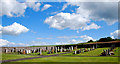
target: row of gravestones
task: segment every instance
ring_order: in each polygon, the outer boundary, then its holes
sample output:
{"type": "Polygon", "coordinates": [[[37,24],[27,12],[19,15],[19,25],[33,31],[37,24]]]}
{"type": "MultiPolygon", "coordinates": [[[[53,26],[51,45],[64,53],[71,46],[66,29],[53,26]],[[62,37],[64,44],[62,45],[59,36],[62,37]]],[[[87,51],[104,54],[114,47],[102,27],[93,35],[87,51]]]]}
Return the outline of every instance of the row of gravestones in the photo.
{"type": "Polygon", "coordinates": [[[94,50],[96,48],[85,48],[83,49],[75,50],[73,54],[80,54],[82,51],[82,53],[94,50]]]}
{"type": "Polygon", "coordinates": [[[113,49],[115,49],[113,47],[109,49],[104,50],[106,49],[104,49],[100,56],[109,56],[107,55],[111,56],[109,55],[114,55],[113,49]]]}
{"type": "Polygon", "coordinates": [[[73,50],[73,46],[72,46],[70,47],[68,48],[70,49],[66,49],[62,47],[61,46],[61,50],[59,47],[57,47],[54,49],[49,50],[48,53],[49,54],[60,52],[71,52],[73,50]]]}
{"type": "MultiPolygon", "coordinates": [[[[34,53],[38,53],[38,51],[40,55],[42,55],[43,49],[38,48],[38,49],[29,50],[25,49],[20,49],[17,51],[15,50],[17,49],[11,49],[11,52],[15,53],[16,52],[18,52],[18,54],[25,54],[34,53]]],[[[73,50],[73,46],[72,46],[70,47],[68,48],[70,49],[66,49],[62,47],[61,46],[61,50],[59,47],[52,48],[52,49],[48,51],[48,50],[45,51],[49,53],[48,54],[60,52],[69,52],[73,50]]],[[[8,53],[8,49],[5,49],[5,53],[8,53]]]]}

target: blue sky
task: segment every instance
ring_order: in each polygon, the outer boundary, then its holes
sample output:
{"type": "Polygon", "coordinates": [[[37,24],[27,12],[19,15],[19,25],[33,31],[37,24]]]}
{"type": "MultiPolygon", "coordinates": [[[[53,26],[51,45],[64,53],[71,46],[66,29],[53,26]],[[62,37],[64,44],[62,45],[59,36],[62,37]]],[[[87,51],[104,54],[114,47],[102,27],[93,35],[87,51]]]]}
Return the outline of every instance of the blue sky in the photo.
{"type": "MultiPolygon", "coordinates": [[[[103,9],[104,7],[100,8],[104,10],[102,11],[98,11],[97,8],[93,10],[92,7],[88,10],[86,9],[85,8],[89,7],[88,6],[81,5],[75,3],[59,2],[36,2],[41,4],[38,6],[39,10],[34,10],[34,6],[33,4],[33,8],[29,7],[25,8],[24,10],[25,10],[23,14],[19,16],[17,16],[17,13],[11,12],[11,11],[7,13],[10,13],[14,16],[6,15],[8,14],[3,14],[1,15],[2,19],[2,27],[10,26],[11,25],[15,22],[25,27],[30,30],[25,32],[17,34],[18,35],[11,34],[7,34],[10,32],[6,30],[8,32],[3,33],[2,38],[4,40],[9,42],[10,43],[12,42],[16,44],[17,46],[20,42],[21,43],[24,45],[48,45],[65,44],[72,44],[85,42],[92,39],[93,40],[98,40],[99,38],[106,37],[110,37],[108,36],[115,38],[116,35],[110,33],[117,33],[114,31],[118,30],[118,23],[116,18],[110,18],[107,16],[106,18],[106,14],[111,15],[112,15],[110,12],[108,13],[106,12],[107,8],[108,8],[108,10],[112,9],[111,7],[106,7],[109,5],[113,6],[116,4],[109,4],[107,3],[105,8],[106,10],[103,9]],[[42,11],[42,10],[46,4],[48,4],[51,6],[49,7],[42,11]],[[81,13],[82,10],[81,9],[85,9],[84,10],[84,14],[83,12],[81,13]],[[90,10],[92,11],[91,13],[87,13],[87,11],[91,11],[90,10]],[[81,7],[80,9],[80,13],[79,11],[78,7],[81,7]],[[84,21],[84,18],[86,22],[80,20],[83,19],[84,21]],[[70,13],[70,18],[69,18],[68,14],[69,15],[70,13]],[[80,17],[81,19],[77,19],[75,18],[79,18],[80,17]],[[62,9],[65,7],[65,8],[63,11],[62,9]],[[53,16],[51,19],[49,18],[52,16],[53,16]],[[61,21],[59,21],[60,20],[58,19],[63,20],[61,21]],[[61,23],[62,21],[65,23],[61,23]],[[56,23],[57,21],[59,22],[57,23],[56,23]],[[94,25],[91,24],[94,23],[94,25]],[[66,3],[66,8],[65,6],[66,3]],[[103,16],[101,15],[104,14],[103,16]],[[62,16],[65,15],[67,16],[62,16]],[[66,24],[69,23],[71,24],[66,24]],[[74,27],[76,28],[71,28],[74,27]],[[55,19],[56,17],[57,19],[55,19]],[[72,23],[73,21],[73,25],[72,23]],[[80,28],[79,26],[80,24],[80,28]],[[88,15],[90,16],[87,16],[88,15]],[[69,19],[66,19],[67,18],[69,19]],[[72,18],[74,19],[71,19],[72,18]],[[46,20],[47,19],[49,20],[46,20]],[[86,20],[87,18],[87,21],[86,20]],[[78,23],[79,22],[81,23],[78,23]]],[[[117,7],[115,11],[116,12],[112,12],[113,13],[116,15],[117,15],[116,13],[117,7]]],[[[2,46],[6,46],[9,44],[6,44],[2,46]]],[[[13,29],[13,33],[15,32],[13,29]]],[[[98,5],[97,5],[98,7],[100,6],[98,5]]],[[[86,5],[85,2],[84,4],[86,5]]],[[[105,6],[104,4],[103,6],[105,6]]],[[[3,9],[5,9],[4,7],[3,9]]],[[[21,27],[20,29],[22,29],[21,27]]]]}

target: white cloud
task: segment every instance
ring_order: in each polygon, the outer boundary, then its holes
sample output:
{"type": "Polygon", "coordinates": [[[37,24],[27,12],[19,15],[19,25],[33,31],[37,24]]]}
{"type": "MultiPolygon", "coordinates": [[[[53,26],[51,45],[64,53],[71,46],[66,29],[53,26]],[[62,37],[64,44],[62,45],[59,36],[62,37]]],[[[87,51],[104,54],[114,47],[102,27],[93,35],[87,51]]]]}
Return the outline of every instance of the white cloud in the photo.
{"type": "Polygon", "coordinates": [[[11,25],[3,27],[1,25],[0,34],[5,35],[18,35],[22,33],[27,32],[30,30],[24,26],[21,25],[15,22],[16,23],[14,23],[11,25]]]}
{"type": "Polygon", "coordinates": [[[86,30],[89,30],[89,29],[97,29],[101,27],[93,23],[93,24],[90,25],[90,26],[87,25],[90,24],[90,20],[88,19],[88,17],[84,16],[81,15],[81,14],[75,14],[75,13],[71,14],[70,13],[63,13],[63,12],[59,13],[57,15],[48,17],[44,22],[50,25],[51,28],[52,27],[52,28],[60,29],[61,31],[62,29],[68,28],[72,30],[84,29],[84,30],[86,29],[86,30]],[[96,27],[96,28],[93,27],[96,27]],[[87,29],[86,28],[87,27],[87,29]],[[91,27],[92,26],[92,27],[91,27]],[[89,28],[88,28],[89,27],[89,28]],[[85,29],[84,28],[85,28],[85,29]]]}
{"type": "Polygon", "coordinates": [[[91,37],[86,35],[84,35],[79,37],[84,39],[83,40],[87,42],[87,41],[91,40],[95,41],[96,40],[91,37]]]}
{"type": "Polygon", "coordinates": [[[38,0],[26,0],[26,4],[28,7],[33,8],[33,10],[38,11],[40,6],[42,4],[38,3],[38,0]],[[37,3],[36,3],[37,2],[37,3]]]}
{"type": "Polygon", "coordinates": [[[92,23],[92,24],[87,26],[83,28],[83,30],[87,30],[94,29],[98,29],[102,26],[99,26],[94,23],[92,23]]]}
{"type": "Polygon", "coordinates": [[[70,0],[68,0],[68,3],[72,5],[79,6],[79,9],[78,7],[76,11],[78,11],[75,13],[81,14],[83,16],[89,17],[89,19],[91,19],[95,21],[99,21],[103,20],[103,21],[107,22],[108,25],[111,25],[118,21],[117,18],[118,20],[118,4],[117,3],[119,2],[84,2],[80,3],[82,2],[77,2],[79,0],[76,0],[76,2],[73,2],[70,0]]]}
{"type": "Polygon", "coordinates": [[[10,46],[8,47],[13,46],[25,46],[25,44],[23,43],[16,43],[12,42],[2,39],[0,39],[0,47],[3,46],[10,46]]]}
{"type": "Polygon", "coordinates": [[[36,0],[31,0],[33,1],[29,0],[28,2],[28,0],[25,2],[19,2],[15,0],[0,0],[0,16],[6,15],[10,17],[13,17],[24,16],[24,11],[25,13],[26,8],[31,7],[29,8],[33,8],[33,10],[38,11],[39,9],[40,3],[35,3],[38,1],[36,0]]]}
{"type": "Polygon", "coordinates": [[[116,39],[120,39],[120,30],[117,30],[109,34],[111,35],[113,39],[118,38],[116,39]]]}
{"type": "Polygon", "coordinates": [[[43,11],[51,7],[53,7],[49,4],[45,4],[41,10],[42,11],[43,11]]]}
{"type": "Polygon", "coordinates": [[[77,2],[75,3],[80,2],[119,2],[119,0],[66,0],[64,1],[71,2],[77,2]]]}

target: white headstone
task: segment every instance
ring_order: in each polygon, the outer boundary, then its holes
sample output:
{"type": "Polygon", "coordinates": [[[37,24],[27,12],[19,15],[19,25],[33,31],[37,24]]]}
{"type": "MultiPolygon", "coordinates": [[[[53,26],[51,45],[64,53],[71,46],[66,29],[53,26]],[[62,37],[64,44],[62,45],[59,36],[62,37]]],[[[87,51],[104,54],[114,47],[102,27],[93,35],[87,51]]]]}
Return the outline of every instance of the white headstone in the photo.
{"type": "Polygon", "coordinates": [[[93,48],[94,50],[94,46],[93,44],[93,48]]]}
{"type": "Polygon", "coordinates": [[[75,55],[76,53],[78,51],[75,51],[75,55]]]}
{"type": "Polygon", "coordinates": [[[41,48],[39,53],[41,54],[39,55],[42,55],[42,51],[41,48]]]}
{"type": "Polygon", "coordinates": [[[71,50],[73,50],[73,46],[71,46],[71,50]]]}

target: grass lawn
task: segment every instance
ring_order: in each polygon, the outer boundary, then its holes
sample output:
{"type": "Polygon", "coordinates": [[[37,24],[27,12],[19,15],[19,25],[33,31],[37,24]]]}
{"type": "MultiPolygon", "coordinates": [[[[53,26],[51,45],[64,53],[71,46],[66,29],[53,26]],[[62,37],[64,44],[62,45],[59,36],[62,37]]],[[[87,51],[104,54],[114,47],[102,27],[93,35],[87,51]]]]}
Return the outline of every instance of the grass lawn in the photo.
{"type": "Polygon", "coordinates": [[[6,60],[15,59],[23,58],[32,57],[38,57],[36,56],[24,55],[12,54],[7,54],[3,53],[2,56],[2,60],[6,60]]]}
{"type": "Polygon", "coordinates": [[[63,54],[61,55],[65,55],[76,56],[100,56],[100,55],[103,51],[105,49],[105,50],[109,48],[96,48],[98,49],[96,49],[88,52],[84,52],[83,54],[83,52],[79,54],[75,54],[71,53],[67,54],[63,54]]]}
{"type": "Polygon", "coordinates": [[[118,62],[118,57],[70,57],[59,56],[57,57],[53,57],[41,58],[29,60],[16,61],[19,62],[118,62]]]}
{"type": "Polygon", "coordinates": [[[113,50],[115,55],[112,56],[120,56],[120,47],[118,47],[113,50]]]}

